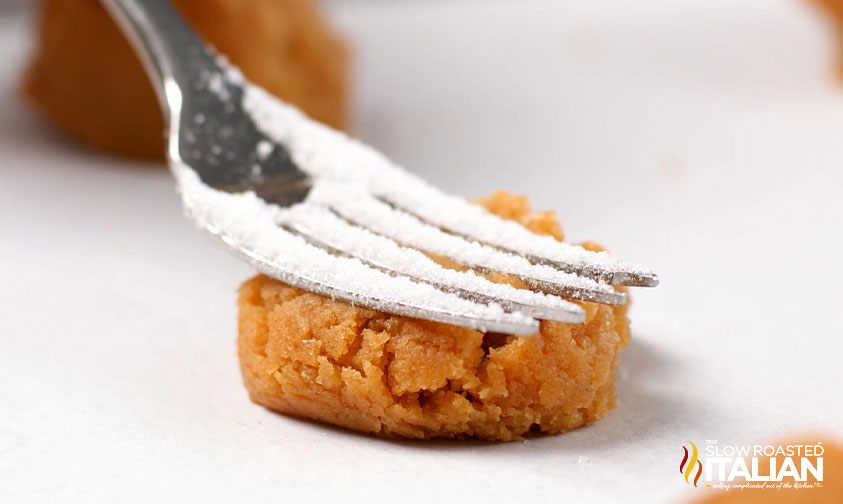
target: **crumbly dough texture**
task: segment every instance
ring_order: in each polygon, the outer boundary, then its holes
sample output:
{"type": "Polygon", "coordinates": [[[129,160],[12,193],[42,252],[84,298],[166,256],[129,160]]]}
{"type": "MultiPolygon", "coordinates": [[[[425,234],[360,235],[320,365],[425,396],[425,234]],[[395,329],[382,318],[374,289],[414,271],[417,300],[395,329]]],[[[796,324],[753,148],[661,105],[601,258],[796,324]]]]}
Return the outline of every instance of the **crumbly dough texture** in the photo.
{"type": "MultiPolygon", "coordinates": [[[[239,354],[244,382],[252,400],[273,410],[383,436],[409,438],[475,438],[506,441],[519,439],[530,433],[558,433],[593,422],[606,415],[615,404],[614,373],[619,351],[630,338],[627,305],[615,307],[583,302],[587,315],[584,324],[569,324],[543,321],[537,337],[521,337],[480,331],[382,313],[293,288],[261,274],[241,285],[239,299],[239,354]]],[[[495,213],[518,222],[532,230],[562,238],[562,231],[553,212],[531,212],[525,198],[498,192],[490,198],[478,201],[495,213]]]]}
{"type": "MultiPolygon", "coordinates": [[[[117,154],[160,159],[164,156],[163,121],[158,101],[137,56],[98,0],[42,0],[36,51],[22,82],[22,91],[43,115],[65,132],[91,146],[117,154]]],[[[326,23],[313,0],[172,0],[174,5],[194,29],[243,71],[245,76],[271,93],[299,107],[313,118],[337,128],[344,128],[346,121],[347,49],[326,23]]]]}

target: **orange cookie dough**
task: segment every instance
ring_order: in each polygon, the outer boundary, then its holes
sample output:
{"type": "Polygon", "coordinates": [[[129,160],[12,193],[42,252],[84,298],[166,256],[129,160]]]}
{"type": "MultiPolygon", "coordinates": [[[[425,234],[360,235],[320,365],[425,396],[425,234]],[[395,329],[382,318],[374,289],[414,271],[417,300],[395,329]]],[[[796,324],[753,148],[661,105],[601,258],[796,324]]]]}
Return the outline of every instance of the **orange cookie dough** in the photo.
{"type": "MultiPolygon", "coordinates": [[[[23,81],[23,92],[50,121],[69,134],[87,144],[113,153],[149,158],[164,158],[163,121],[153,89],[137,57],[122,34],[97,0],[43,0],[38,29],[37,50],[23,81]]],[[[327,25],[313,0],[172,0],[173,4],[193,27],[241,70],[251,80],[281,98],[298,106],[313,118],[338,128],[344,127],[346,119],[346,84],[347,52],[342,43],[327,25]]]]}
{"type": "MultiPolygon", "coordinates": [[[[615,404],[614,373],[619,351],[630,339],[627,305],[615,307],[583,302],[587,322],[578,325],[543,321],[538,337],[522,337],[478,331],[377,312],[296,289],[261,274],[241,285],[239,299],[239,354],[244,382],[252,400],[273,410],[389,437],[421,438],[451,438],[474,437],[489,440],[516,440],[529,433],[558,433],[593,422],[605,416],[615,404]]],[[[500,215],[517,221],[530,229],[562,239],[562,231],[553,212],[531,213],[525,198],[499,193],[479,202],[500,215]]]]}
{"type": "MultiPolygon", "coordinates": [[[[809,0],[818,5],[826,11],[830,16],[832,21],[838,30],[838,37],[843,44],[843,0],[809,0]]],[[[843,60],[839,66],[842,73],[843,71],[843,60]]]]}

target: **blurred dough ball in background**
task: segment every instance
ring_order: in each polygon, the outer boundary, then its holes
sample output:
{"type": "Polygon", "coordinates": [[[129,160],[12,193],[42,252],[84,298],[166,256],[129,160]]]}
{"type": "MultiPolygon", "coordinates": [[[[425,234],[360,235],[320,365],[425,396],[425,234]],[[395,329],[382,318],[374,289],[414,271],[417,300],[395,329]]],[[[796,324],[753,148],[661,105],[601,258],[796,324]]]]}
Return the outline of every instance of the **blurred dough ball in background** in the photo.
{"type": "MultiPolygon", "coordinates": [[[[61,129],[86,144],[112,153],[137,157],[162,159],[164,155],[163,120],[154,90],[133,50],[98,0],[43,0],[40,7],[35,54],[22,82],[23,92],[42,114],[61,129]]],[[[246,77],[282,99],[299,107],[311,117],[336,128],[344,128],[346,123],[348,53],[342,41],[329,26],[313,0],[172,0],[174,5],[194,29],[243,71],[246,77]]]]}
{"type": "MultiPolygon", "coordinates": [[[[829,14],[832,22],[837,29],[838,38],[842,46],[843,44],[843,0],[810,0],[815,4],[816,4],[828,14],[829,14]]],[[[841,74],[843,74],[843,58],[841,56],[839,66],[841,74]]]]}

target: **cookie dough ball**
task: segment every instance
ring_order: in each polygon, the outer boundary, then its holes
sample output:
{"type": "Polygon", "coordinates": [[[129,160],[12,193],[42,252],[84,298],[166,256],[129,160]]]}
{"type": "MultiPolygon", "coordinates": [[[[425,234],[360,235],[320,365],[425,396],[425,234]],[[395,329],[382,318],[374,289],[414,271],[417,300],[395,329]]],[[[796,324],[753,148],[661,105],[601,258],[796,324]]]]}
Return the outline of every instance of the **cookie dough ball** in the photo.
{"type": "MultiPolygon", "coordinates": [[[[837,37],[841,44],[843,44],[843,0],[810,0],[828,14],[832,23],[837,30],[837,37]]],[[[839,66],[839,70],[843,75],[843,57],[838,64],[839,66]]]]}
{"type": "MultiPolygon", "coordinates": [[[[23,92],[49,120],[66,132],[87,144],[113,153],[148,158],[164,158],[163,120],[155,94],[138,58],[98,0],[43,0],[39,21],[37,46],[34,58],[24,77],[23,92]]],[[[172,0],[173,4],[197,32],[241,69],[247,77],[270,92],[299,107],[311,117],[338,128],[344,127],[346,119],[346,82],[347,50],[328,26],[312,0],[172,0]]]]}
{"type": "MultiPolygon", "coordinates": [[[[475,438],[510,441],[531,433],[558,433],[587,424],[604,417],[615,404],[614,373],[619,351],[630,341],[627,305],[617,307],[581,302],[587,314],[585,324],[571,324],[543,321],[538,337],[523,337],[479,331],[373,311],[297,289],[265,276],[258,276],[241,285],[239,300],[239,353],[243,380],[252,400],[275,411],[389,437],[420,438],[475,438]]],[[[525,199],[501,193],[481,202],[500,215],[517,221],[535,231],[562,236],[554,213],[531,213],[525,199]]]]}

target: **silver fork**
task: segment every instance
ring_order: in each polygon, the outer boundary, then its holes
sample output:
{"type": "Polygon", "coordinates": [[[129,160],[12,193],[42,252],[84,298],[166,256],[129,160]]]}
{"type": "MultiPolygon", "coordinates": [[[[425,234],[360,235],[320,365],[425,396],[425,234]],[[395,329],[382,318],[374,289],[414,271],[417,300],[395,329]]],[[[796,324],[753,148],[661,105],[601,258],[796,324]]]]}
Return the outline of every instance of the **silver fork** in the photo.
{"type": "Polygon", "coordinates": [[[311,120],[249,82],[196,36],[166,0],[101,0],[136,48],[158,93],[167,122],[167,155],[188,215],[262,272],[296,287],[377,310],[488,331],[525,335],[536,334],[540,319],[576,323],[584,321],[584,309],[564,298],[612,304],[625,304],[626,296],[613,285],[656,287],[659,278],[648,269],[534,234],[463,200],[445,194],[393,164],[375,150],[311,120]],[[483,275],[494,272],[503,272],[529,286],[524,290],[490,282],[483,275]],[[444,256],[465,267],[463,272],[442,267],[428,255],[444,256]]]}

